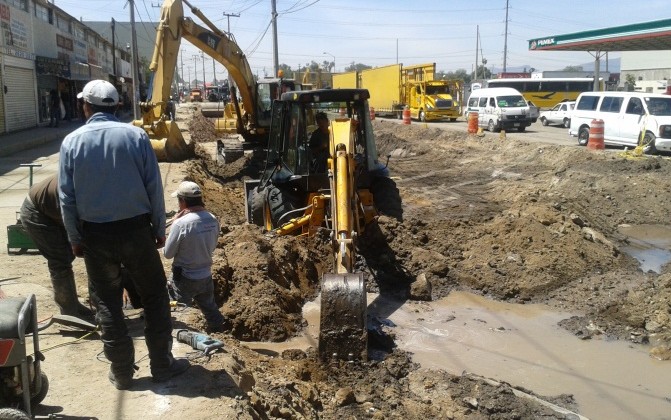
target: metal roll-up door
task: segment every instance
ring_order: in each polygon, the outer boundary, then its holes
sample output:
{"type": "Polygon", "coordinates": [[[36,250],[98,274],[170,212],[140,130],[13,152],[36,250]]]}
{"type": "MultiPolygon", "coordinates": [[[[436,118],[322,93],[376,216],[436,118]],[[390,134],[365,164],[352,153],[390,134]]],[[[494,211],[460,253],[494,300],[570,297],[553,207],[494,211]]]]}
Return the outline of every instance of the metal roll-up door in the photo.
{"type": "Polygon", "coordinates": [[[34,74],[34,70],[30,69],[21,68],[5,65],[4,81],[7,91],[5,95],[6,115],[5,121],[7,131],[13,131],[33,127],[37,125],[36,114],[35,89],[36,83],[34,74]]]}

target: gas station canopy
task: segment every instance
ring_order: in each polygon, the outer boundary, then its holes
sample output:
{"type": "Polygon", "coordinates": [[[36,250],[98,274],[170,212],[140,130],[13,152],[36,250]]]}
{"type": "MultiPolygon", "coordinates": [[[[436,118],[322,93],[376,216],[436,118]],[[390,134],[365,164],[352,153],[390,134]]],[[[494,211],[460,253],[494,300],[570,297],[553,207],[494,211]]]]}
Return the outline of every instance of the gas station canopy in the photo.
{"type": "Polygon", "coordinates": [[[600,52],[617,51],[671,50],[671,19],[661,20],[621,26],[546,37],[529,40],[529,50],[536,51],[596,51],[600,52]]]}

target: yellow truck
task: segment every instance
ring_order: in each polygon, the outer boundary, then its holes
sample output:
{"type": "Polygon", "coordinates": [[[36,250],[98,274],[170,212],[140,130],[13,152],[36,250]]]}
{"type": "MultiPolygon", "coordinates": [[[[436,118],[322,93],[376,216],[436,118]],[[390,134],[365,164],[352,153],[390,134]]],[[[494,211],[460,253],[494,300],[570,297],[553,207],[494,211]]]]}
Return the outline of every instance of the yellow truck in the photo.
{"type": "Polygon", "coordinates": [[[435,63],[431,63],[404,67],[401,63],[377,68],[338,74],[333,74],[333,88],[360,88],[367,89],[370,93],[369,103],[377,116],[390,116],[401,118],[402,112],[406,106],[410,109],[411,117],[421,121],[455,120],[461,115],[463,84],[458,80],[435,80],[435,63]]]}

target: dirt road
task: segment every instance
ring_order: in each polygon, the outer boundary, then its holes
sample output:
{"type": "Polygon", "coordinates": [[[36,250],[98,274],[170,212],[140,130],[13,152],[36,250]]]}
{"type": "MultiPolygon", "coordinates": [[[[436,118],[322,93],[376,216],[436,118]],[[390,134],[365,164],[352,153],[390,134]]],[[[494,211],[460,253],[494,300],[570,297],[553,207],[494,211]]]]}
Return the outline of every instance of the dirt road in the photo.
{"type": "MultiPolygon", "coordinates": [[[[141,362],[138,385],[129,391],[117,392],[104,379],[105,364],[95,358],[102,345],[94,339],[53,351],[44,368],[53,371],[52,388],[40,413],[63,413],[62,418],[136,418],[141,409],[147,418],[179,418],[190,412],[194,418],[568,418],[570,412],[586,414],[571,394],[533,396],[535,390],[478,377],[477,369],[462,375],[422,367],[413,362],[412,355],[393,345],[403,334],[385,322],[402,304],[411,302],[419,320],[433,316],[419,298],[440,301],[456,291],[470,292],[499,302],[544,305],[551,310],[578,314],[560,321],[561,326],[576,335],[575,340],[625,341],[656,359],[671,359],[671,276],[663,266],[656,272],[641,272],[638,261],[624,251],[633,245],[629,229],[647,226],[655,232],[668,222],[671,205],[671,162],[658,158],[629,159],[614,152],[593,153],[581,148],[541,145],[502,139],[496,134],[479,137],[417,125],[405,126],[379,119],[374,123],[380,155],[391,154],[390,169],[403,198],[403,219],[385,216],[360,240],[360,265],[374,300],[368,310],[380,334],[371,334],[371,360],[361,363],[319,364],[313,345],[269,345],[265,351],[251,341],[282,343],[307,331],[303,306],[317,297],[320,274],[329,270],[328,238],[271,237],[244,222],[242,181],[257,174],[261,163],[250,156],[222,168],[213,158],[214,132],[205,120],[196,116],[190,125],[191,140],[197,143],[198,160],[177,164],[161,164],[168,190],[184,177],[203,184],[207,207],[221,218],[223,227],[214,267],[217,297],[232,329],[215,337],[226,341],[226,352],[193,362],[198,365],[170,384],[157,387],[147,380],[146,360],[141,362]],[[376,311],[381,301],[397,303],[376,311]],[[416,294],[421,282],[424,295],[416,294]]],[[[49,307],[45,266],[36,257],[2,257],[8,275],[32,273],[46,311],[49,307]]],[[[671,411],[671,390],[663,394],[641,391],[653,400],[658,411],[637,411],[641,407],[627,407],[624,418],[662,418],[671,411]]],[[[176,327],[202,328],[203,323],[196,311],[174,312],[176,327]]],[[[44,337],[52,345],[72,339],[54,330],[44,337]]],[[[20,285],[1,286],[5,294],[25,292],[20,285]]],[[[456,312],[440,327],[450,331],[450,322],[463,315],[456,312]]],[[[192,350],[177,344],[175,353],[183,356],[192,350]]],[[[139,325],[137,350],[145,352],[139,325]]],[[[660,361],[659,370],[667,373],[669,362],[660,361]]],[[[181,113],[183,127],[192,116],[181,113]]],[[[78,264],[78,282],[86,278],[78,264]]]]}

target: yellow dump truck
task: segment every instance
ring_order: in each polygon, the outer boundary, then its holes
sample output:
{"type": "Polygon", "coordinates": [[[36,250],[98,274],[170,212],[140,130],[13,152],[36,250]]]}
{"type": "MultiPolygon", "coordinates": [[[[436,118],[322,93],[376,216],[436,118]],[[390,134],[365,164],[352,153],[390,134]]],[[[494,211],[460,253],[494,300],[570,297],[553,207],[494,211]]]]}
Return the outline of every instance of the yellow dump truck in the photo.
{"type": "Polygon", "coordinates": [[[369,103],[377,116],[390,116],[401,118],[403,109],[407,106],[410,110],[412,118],[424,121],[450,120],[455,121],[461,115],[463,86],[460,80],[435,80],[435,63],[430,63],[404,67],[401,63],[377,68],[338,74],[333,74],[333,88],[360,88],[367,89],[370,93],[369,103]]]}

